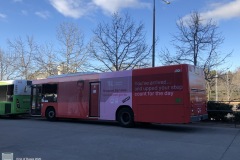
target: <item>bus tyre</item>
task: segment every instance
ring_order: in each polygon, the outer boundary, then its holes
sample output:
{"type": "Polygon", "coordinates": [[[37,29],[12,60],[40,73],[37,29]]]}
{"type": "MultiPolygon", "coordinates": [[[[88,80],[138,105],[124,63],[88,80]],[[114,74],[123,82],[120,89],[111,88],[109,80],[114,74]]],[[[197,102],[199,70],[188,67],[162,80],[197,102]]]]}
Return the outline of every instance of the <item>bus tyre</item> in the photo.
{"type": "Polygon", "coordinates": [[[133,127],[134,125],[134,115],[132,110],[128,108],[124,108],[122,109],[118,112],[117,121],[118,119],[118,121],[121,126],[129,128],[129,127],[133,127]]]}
{"type": "Polygon", "coordinates": [[[56,118],[56,113],[54,108],[51,107],[46,110],[46,114],[45,114],[47,119],[50,121],[54,121],[56,118]]]}

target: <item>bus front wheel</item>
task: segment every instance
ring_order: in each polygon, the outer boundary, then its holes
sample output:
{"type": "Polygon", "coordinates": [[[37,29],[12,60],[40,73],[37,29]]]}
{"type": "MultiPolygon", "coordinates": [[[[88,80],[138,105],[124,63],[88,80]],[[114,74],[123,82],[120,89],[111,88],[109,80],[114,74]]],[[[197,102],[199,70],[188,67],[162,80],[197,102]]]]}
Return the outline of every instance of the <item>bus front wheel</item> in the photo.
{"type": "Polygon", "coordinates": [[[134,125],[134,115],[132,110],[128,108],[124,108],[122,109],[118,112],[118,114],[117,119],[120,125],[124,127],[133,127],[134,125]]]}
{"type": "Polygon", "coordinates": [[[45,114],[47,119],[51,121],[55,120],[56,118],[56,113],[54,108],[51,107],[46,110],[46,114],[45,114]]]}

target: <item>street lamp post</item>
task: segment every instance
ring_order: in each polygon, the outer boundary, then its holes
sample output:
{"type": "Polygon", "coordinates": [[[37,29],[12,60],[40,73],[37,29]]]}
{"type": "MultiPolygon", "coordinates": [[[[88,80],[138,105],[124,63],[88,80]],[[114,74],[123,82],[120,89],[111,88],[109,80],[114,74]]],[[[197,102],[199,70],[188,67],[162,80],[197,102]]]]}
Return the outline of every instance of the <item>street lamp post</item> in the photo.
{"type": "Polygon", "coordinates": [[[154,0],[153,5],[153,41],[152,44],[153,42],[152,47],[152,67],[155,67],[155,0],[154,0]]]}
{"type": "MultiPolygon", "coordinates": [[[[153,0],[153,35],[152,50],[152,67],[155,67],[155,46],[156,42],[155,37],[155,0],[153,0]]],[[[165,0],[161,0],[167,4],[170,4],[170,2],[165,0]]]]}

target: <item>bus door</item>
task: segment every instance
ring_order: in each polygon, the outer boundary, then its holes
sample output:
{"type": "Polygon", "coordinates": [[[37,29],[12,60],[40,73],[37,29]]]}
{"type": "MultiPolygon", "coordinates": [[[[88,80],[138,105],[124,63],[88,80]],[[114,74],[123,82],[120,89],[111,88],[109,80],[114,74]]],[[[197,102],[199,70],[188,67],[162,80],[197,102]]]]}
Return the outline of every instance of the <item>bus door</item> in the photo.
{"type": "Polygon", "coordinates": [[[91,82],[90,85],[90,99],[89,116],[92,117],[99,117],[99,101],[100,103],[99,99],[100,83],[101,82],[91,82]]]}
{"type": "Polygon", "coordinates": [[[31,93],[31,115],[41,115],[41,106],[42,92],[42,88],[43,87],[39,86],[35,85],[37,86],[32,86],[31,93]]]}

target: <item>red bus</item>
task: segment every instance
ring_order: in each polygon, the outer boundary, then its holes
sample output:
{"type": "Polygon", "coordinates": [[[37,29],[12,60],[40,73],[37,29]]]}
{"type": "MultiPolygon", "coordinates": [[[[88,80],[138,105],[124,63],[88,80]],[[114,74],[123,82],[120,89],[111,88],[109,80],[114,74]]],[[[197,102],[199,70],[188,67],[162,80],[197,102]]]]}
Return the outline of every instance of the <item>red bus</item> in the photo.
{"type": "Polygon", "coordinates": [[[93,73],[61,75],[33,81],[32,102],[32,114],[41,113],[41,116],[45,117],[49,120],[54,120],[57,118],[75,118],[84,119],[109,120],[118,121],[121,126],[128,127],[133,126],[134,122],[163,123],[188,123],[203,120],[208,118],[206,104],[206,97],[205,82],[203,70],[194,66],[185,64],[175,65],[141,69],[103,73],[93,73]]]}

